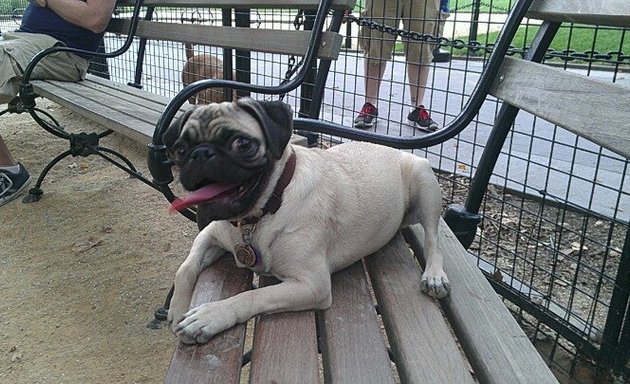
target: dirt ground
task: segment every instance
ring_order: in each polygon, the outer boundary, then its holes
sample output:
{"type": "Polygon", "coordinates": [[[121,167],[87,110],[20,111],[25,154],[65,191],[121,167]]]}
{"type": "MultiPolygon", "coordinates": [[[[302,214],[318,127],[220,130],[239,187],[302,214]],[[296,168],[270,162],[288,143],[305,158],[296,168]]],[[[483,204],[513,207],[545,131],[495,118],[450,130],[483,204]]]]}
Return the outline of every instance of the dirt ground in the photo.
{"type": "MultiPolygon", "coordinates": [[[[168,202],[160,193],[95,156],[65,159],[53,169],[43,184],[44,194],[40,203],[24,204],[20,198],[0,208],[0,288],[3,296],[0,302],[0,383],[157,383],[163,380],[176,340],[167,328],[150,329],[146,326],[153,318],[153,311],[162,305],[177,268],[185,256],[197,231],[195,224],[179,215],[167,213],[168,202]]],[[[48,161],[68,147],[67,143],[44,131],[26,115],[6,115],[0,117],[0,132],[16,157],[30,170],[34,181],[48,161]]],[[[46,108],[71,131],[100,129],[91,123],[51,103],[42,100],[37,104],[46,108]]],[[[103,145],[120,149],[147,175],[145,149],[119,137],[102,140],[103,145]]]]}

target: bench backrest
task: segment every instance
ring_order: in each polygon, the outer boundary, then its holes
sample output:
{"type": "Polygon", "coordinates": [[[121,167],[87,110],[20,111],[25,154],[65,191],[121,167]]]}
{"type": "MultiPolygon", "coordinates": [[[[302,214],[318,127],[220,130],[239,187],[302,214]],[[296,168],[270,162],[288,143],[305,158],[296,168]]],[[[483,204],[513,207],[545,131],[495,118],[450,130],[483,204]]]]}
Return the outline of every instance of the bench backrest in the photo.
{"type": "MultiPolygon", "coordinates": [[[[630,86],[597,79],[571,71],[512,57],[506,57],[491,89],[491,94],[512,105],[547,120],[620,155],[630,159],[630,86]]],[[[544,39],[545,28],[553,28],[564,22],[574,22],[582,24],[605,25],[630,28],[630,3],[626,0],[611,0],[604,2],[595,2],[588,0],[534,0],[527,17],[543,21],[537,38],[544,39]]],[[[535,40],[530,50],[536,49],[536,44],[542,44],[538,48],[543,53],[549,45],[535,40]]]]}
{"type": "MultiPolygon", "coordinates": [[[[501,65],[491,74],[493,79],[488,92],[503,102],[495,120],[493,129],[478,164],[464,207],[454,204],[447,211],[444,218],[465,247],[470,246],[476,235],[477,224],[482,219],[478,214],[487,187],[500,154],[518,113],[523,110],[563,128],[602,147],[626,158],[630,157],[630,86],[598,79],[584,75],[570,69],[562,69],[541,63],[547,54],[551,43],[562,23],[578,22],[585,24],[630,27],[630,4],[625,0],[610,0],[603,5],[586,0],[531,0],[521,0],[514,7],[524,9],[523,16],[543,21],[523,59],[506,56],[501,59],[501,65]]],[[[507,35],[502,34],[495,47],[504,42],[507,35]]],[[[483,75],[488,73],[489,63],[483,75]]]]}
{"type": "MultiPolygon", "coordinates": [[[[244,84],[258,84],[263,81],[268,87],[269,74],[265,68],[257,79],[252,71],[253,58],[260,54],[279,54],[288,56],[286,72],[283,79],[270,81],[272,86],[286,85],[290,78],[295,78],[288,91],[276,92],[262,91],[263,94],[284,94],[300,86],[299,111],[302,116],[318,117],[330,63],[338,58],[341,48],[343,37],[339,32],[344,12],[354,6],[354,0],[310,0],[288,1],[271,0],[255,1],[241,1],[237,0],[208,2],[199,0],[145,0],[142,4],[146,9],[146,16],[138,21],[134,36],[140,39],[133,86],[140,87],[146,41],[155,40],[182,43],[188,53],[194,44],[209,47],[221,50],[223,79],[234,80],[244,84]],[[295,75],[299,68],[304,68],[303,77],[295,75]],[[332,18],[326,18],[331,10],[332,18]],[[318,20],[324,20],[318,28],[318,20]],[[312,44],[318,38],[318,43],[312,44]]],[[[115,17],[108,26],[107,31],[116,34],[128,34],[133,20],[115,17]]],[[[233,90],[224,89],[222,100],[231,100],[233,90]]],[[[236,93],[241,97],[250,95],[251,90],[237,89],[236,93]]],[[[134,0],[124,0],[118,5],[129,6],[134,5],[134,0]]]]}
{"type": "MultiPolygon", "coordinates": [[[[141,38],[164,40],[252,51],[293,55],[304,55],[307,49],[310,31],[279,29],[280,23],[263,22],[260,28],[236,27],[229,26],[174,23],[159,22],[148,20],[140,20],[136,35],[141,38]]],[[[172,0],[165,1],[155,0],[144,0],[143,5],[149,7],[166,7],[204,9],[247,9],[282,10],[291,9],[316,10],[320,2],[311,0],[289,1],[270,0],[256,1],[242,1],[234,0],[230,1],[172,0]]],[[[318,52],[318,58],[333,60],[337,58],[340,51],[342,36],[334,31],[328,31],[323,33],[321,46],[318,52]]],[[[129,31],[130,20],[113,18],[107,29],[108,32],[124,34],[129,31]]],[[[331,9],[342,11],[353,7],[355,1],[349,0],[333,0],[331,9]]],[[[124,0],[118,4],[133,6],[134,2],[130,0],[124,0]]]]}

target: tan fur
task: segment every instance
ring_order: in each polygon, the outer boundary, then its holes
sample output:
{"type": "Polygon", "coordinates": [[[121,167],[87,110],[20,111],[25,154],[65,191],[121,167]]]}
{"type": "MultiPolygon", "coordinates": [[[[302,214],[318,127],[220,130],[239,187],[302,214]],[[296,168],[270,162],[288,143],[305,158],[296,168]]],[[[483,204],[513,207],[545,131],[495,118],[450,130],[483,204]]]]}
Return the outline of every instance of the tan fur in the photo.
{"type": "MultiPolygon", "coordinates": [[[[186,86],[196,81],[206,79],[223,79],[223,64],[222,60],[215,56],[210,54],[195,54],[192,44],[185,43],[186,61],[182,70],[182,84],[186,86]]],[[[189,103],[194,105],[199,104],[219,103],[224,101],[223,88],[214,88],[201,91],[189,98],[189,103]]],[[[236,100],[235,91],[232,102],[236,100]]]]}
{"type": "MultiPolygon", "coordinates": [[[[276,213],[263,215],[252,234],[251,245],[260,252],[260,260],[252,269],[257,273],[277,277],[282,283],[244,292],[229,298],[189,308],[196,280],[201,271],[227,252],[234,253],[236,245],[244,243],[241,232],[227,220],[214,220],[200,232],[194,242],[189,255],[176,273],[174,293],[168,315],[172,330],[184,343],[204,343],[217,333],[262,313],[328,308],[332,302],[330,274],[344,268],[383,247],[401,227],[419,223],[424,229],[426,267],[420,281],[421,289],[434,298],[444,298],[449,291],[449,281],[443,269],[443,258],[438,247],[438,226],[441,210],[441,195],[439,185],[427,159],[402,151],[369,143],[349,142],[324,150],[288,145],[275,165],[264,193],[247,215],[260,211],[269,198],[292,152],[297,156],[295,172],[282,197],[282,205],[276,213]]],[[[212,125],[207,112],[223,109],[236,121],[229,126],[231,130],[260,131],[254,136],[264,141],[263,128],[249,116],[245,117],[230,102],[196,109],[182,130],[220,130],[225,124],[212,125]]],[[[240,99],[237,105],[254,104],[253,99],[240,99]]],[[[191,132],[186,132],[185,137],[194,137],[191,132]]],[[[243,267],[236,258],[237,265],[243,267]]]]}

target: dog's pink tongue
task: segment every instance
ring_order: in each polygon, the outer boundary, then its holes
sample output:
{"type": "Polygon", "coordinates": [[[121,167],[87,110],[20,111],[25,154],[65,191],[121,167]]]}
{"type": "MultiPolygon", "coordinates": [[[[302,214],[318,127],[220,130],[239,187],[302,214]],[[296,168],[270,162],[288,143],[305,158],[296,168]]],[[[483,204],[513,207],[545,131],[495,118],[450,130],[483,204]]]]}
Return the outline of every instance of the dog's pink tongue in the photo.
{"type": "Polygon", "coordinates": [[[218,195],[226,191],[235,187],[235,185],[229,184],[213,184],[203,187],[192,192],[189,195],[182,199],[177,199],[171,204],[170,211],[180,211],[192,205],[196,205],[200,203],[208,201],[212,199],[218,195]]]}

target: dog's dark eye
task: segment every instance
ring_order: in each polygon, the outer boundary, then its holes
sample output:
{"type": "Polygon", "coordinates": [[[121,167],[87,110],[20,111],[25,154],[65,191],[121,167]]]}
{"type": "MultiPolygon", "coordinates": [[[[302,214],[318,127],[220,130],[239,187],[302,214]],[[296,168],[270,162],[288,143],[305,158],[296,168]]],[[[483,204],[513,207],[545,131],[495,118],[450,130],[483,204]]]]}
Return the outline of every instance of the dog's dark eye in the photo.
{"type": "Polygon", "coordinates": [[[247,156],[251,156],[256,154],[258,148],[256,143],[252,140],[248,138],[242,137],[238,137],[232,141],[231,145],[231,149],[237,152],[242,155],[247,156]]]}

